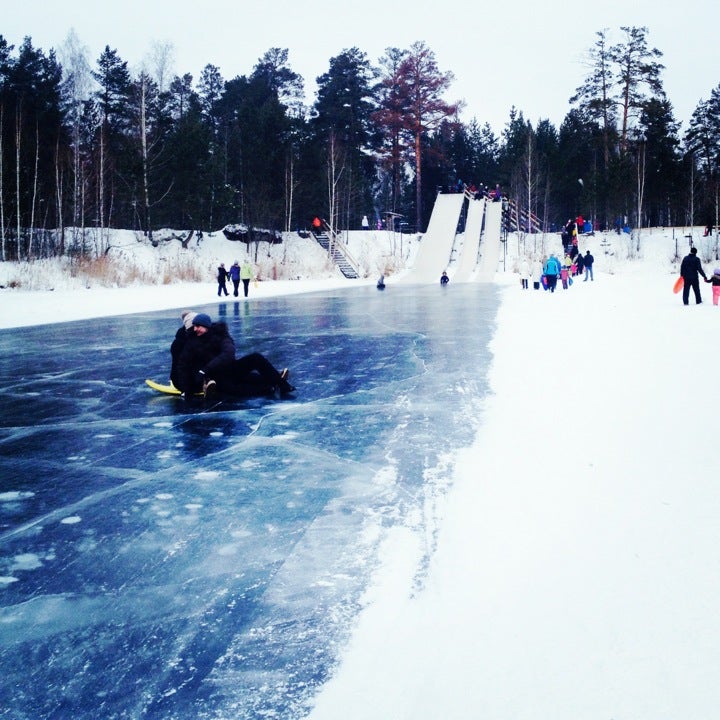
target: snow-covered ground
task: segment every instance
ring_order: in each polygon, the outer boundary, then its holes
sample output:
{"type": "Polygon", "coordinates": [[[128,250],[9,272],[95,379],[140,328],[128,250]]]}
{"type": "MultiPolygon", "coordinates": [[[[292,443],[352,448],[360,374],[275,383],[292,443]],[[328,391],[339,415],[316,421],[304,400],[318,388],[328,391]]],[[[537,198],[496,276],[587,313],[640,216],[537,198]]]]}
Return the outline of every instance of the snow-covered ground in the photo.
{"type": "MultiPolygon", "coordinates": [[[[704,304],[685,307],[672,290],[680,257],[688,251],[685,229],[644,231],[639,245],[627,236],[599,235],[579,241],[596,256],[594,283],[577,280],[570,289],[554,293],[522,289],[515,270],[517,253],[558,251],[558,237],[509,239],[496,281],[502,288],[490,375],[492,394],[475,442],[458,456],[452,483],[445,498],[436,551],[418,585],[419,538],[398,527],[385,539],[383,560],[338,671],[319,694],[312,720],[366,718],[433,720],[439,718],[632,720],[713,719],[720,703],[720,613],[720,489],[718,481],[715,374],[720,340],[714,333],[720,308],[712,305],[710,286],[702,284],[704,304]]],[[[208,282],[190,285],[136,285],[130,288],[66,288],[58,280],[53,291],[0,290],[0,328],[146,310],[179,309],[217,300],[211,276],[208,282]]],[[[321,278],[261,282],[250,290],[253,298],[348,284],[324,271],[321,278]]],[[[709,276],[716,264],[715,247],[695,230],[694,237],[709,276]]],[[[223,261],[235,259],[228,248],[223,261]]],[[[210,272],[217,258],[206,261],[210,272]]]]}

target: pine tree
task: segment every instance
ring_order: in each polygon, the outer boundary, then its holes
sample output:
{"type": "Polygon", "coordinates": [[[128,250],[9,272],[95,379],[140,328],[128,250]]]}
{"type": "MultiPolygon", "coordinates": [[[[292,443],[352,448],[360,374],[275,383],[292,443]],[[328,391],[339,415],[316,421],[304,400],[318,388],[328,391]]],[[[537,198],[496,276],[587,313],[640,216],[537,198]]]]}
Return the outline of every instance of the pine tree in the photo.
{"type": "Polygon", "coordinates": [[[609,167],[611,147],[611,140],[615,130],[615,118],[613,94],[615,85],[613,65],[613,54],[608,46],[607,29],[595,33],[598,39],[595,44],[588,52],[590,73],[581,87],[577,88],[575,95],[569,99],[570,105],[578,105],[584,115],[599,123],[603,133],[603,156],[605,170],[609,167]]]}
{"type": "Polygon", "coordinates": [[[663,55],[657,48],[648,49],[646,36],[649,30],[645,27],[621,27],[626,36],[625,41],[611,48],[610,56],[617,69],[615,77],[618,89],[617,103],[620,109],[620,152],[625,153],[628,143],[628,134],[633,118],[637,119],[646,103],[650,97],[665,98],[660,74],[665,67],[656,60],[663,55]]]}
{"type": "Polygon", "coordinates": [[[459,108],[459,103],[450,104],[443,99],[443,95],[449,88],[454,78],[452,72],[441,72],[437,64],[434,53],[422,42],[415,42],[403,60],[399,69],[400,90],[403,98],[403,105],[406,109],[404,116],[403,129],[412,137],[415,168],[415,197],[416,227],[419,232],[423,226],[422,174],[423,141],[427,139],[428,133],[438,127],[443,120],[456,114],[459,108]]]}

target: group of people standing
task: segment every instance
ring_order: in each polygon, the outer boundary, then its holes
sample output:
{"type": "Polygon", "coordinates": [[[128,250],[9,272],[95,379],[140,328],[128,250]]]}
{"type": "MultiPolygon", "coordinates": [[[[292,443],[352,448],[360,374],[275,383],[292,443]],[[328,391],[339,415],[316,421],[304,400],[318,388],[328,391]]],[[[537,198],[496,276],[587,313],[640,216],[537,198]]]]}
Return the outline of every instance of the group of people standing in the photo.
{"type": "Polygon", "coordinates": [[[218,297],[222,295],[228,296],[229,294],[226,283],[227,280],[231,280],[233,284],[233,293],[234,297],[239,297],[239,285],[241,280],[243,284],[244,297],[248,297],[250,281],[254,279],[252,264],[246,258],[241,267],[237,260],[235,260],[229,271],[222,262],[217,269],[218,297]]]}
{"type": "Polygon", "coordinates": [[[523,289],[528,289],[531,279],[535,290],[542,288],[554,292],[559,279],[564,290],[572,284],[572,277],[578,277],[584,273],[584,281],[590,280],[594,281],[593,267],[594,263],[594,258],[588,249],[584,256],[575,248],[575,253],[566,252],[562,261],[552,252],[547,259],[534,261],[531,265],[525,257],[521,259],[519,269],[523,289]]]}

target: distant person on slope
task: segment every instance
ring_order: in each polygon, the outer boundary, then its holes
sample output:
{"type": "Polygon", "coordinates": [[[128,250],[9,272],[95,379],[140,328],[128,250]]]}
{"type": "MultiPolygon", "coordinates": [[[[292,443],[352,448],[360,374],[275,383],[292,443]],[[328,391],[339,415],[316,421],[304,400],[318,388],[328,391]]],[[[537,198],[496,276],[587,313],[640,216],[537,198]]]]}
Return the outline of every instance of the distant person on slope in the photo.
{"type": "Polygon", "coordinates": [[[688,306],[690,289],[692,286],[697,304],[701,304],[702,300],[700,292],[699,275],[702,275],[706,282],[708,279],[702,267],[700,259],[697,256],[697,248],[693,246],[690,250],[689,254],[682,259],[680,270],[680,274],[683,278],[684,282],[683,291],[683,304],[688,306]]]}
{"type": "Polygon", "coordinates": [[[543,271],[543,265],[542,261],[538,259],[533,262],[532,271],[533,287],[535,290],[539,290],[541,286],[543,271]]]}
{"type": "Polygon", "coordinates": [[[585,272],[585,276],[583,281],[587,281],[588,276],[592,282],[594,279],[593,270],[594,258],[588,249],[583,259],[583,264],[585,272]]]}
{"type": "Polygon", "coordinates": [[[446,271],[443,271],[441,276],[440,281],[441,286],[446,286],[449,282],[449,278],[446,271]]]}
{"type": "Polygon", "coordinates": [[[519,266],[519,270],[521,282],[521,287],[524,289],[528,289],[529,285],[530,271],[529,264],[526,258],[523,257],[520,262],[519,266]]]}

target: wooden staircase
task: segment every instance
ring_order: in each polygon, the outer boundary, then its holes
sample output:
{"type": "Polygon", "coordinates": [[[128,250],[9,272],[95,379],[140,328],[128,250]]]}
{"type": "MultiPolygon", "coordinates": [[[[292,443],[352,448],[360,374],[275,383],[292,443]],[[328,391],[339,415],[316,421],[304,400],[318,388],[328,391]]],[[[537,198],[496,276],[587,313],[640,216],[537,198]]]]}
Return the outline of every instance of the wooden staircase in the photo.
{"type": "Polygon", "coordinates": [[[539,233],[543,232],[542,223],[539,217],[523,208],[519,213],[516,204],[513,200],[509,200],[503,218],[505,227],[508,231],[513,232],[522,231],[528,233],[539,233]]]}
{"type": "Polygon", "coordinates": [[[335,264],[344,276],[349,279],[359,279],[359,266],[350,253],[348,248],[340,239],[338,235],[327,223],[323,223],[322,229],[313,229],[313,235],[318,243],[327,251],[335,264]]]}

